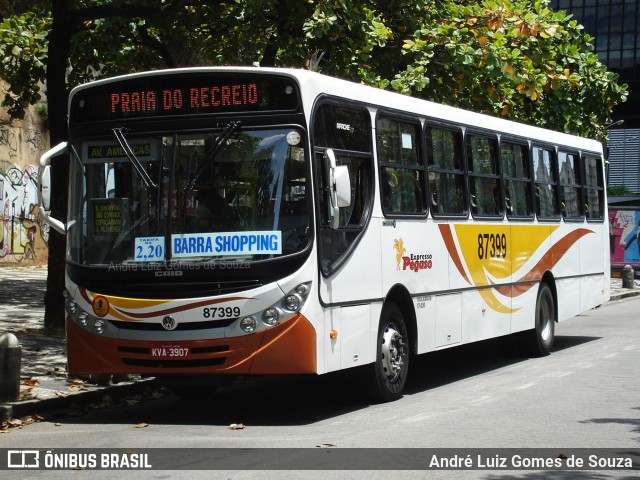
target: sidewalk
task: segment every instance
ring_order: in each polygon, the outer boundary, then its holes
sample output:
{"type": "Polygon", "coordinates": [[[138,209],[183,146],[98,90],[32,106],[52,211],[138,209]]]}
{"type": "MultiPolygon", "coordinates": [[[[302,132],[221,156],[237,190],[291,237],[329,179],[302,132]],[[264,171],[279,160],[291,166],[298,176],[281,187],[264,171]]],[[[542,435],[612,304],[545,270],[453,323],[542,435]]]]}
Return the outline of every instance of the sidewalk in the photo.
{"type": "Polygon", "coordinates": [[[20,395],[18,400],[4,403],[0,400],[0,433],[9,426],[16,426],[41,419],[43,415],[58,411],[68,412],[96,405],[114,403],[129,397],[126,401],[135,402],[145,395],[154,395],[157,389],[152,379],[148,379],[119,383],[115,385],[100,386],[86,382],[80,379],[66,376],[66,349],[64,337],[44,334],[44,295],[46,291],[46,283],[47,271],[46,267],[26,267],[0,266],[0,333],[12,333],[17,337],[22,350],[20,395]],[[8,419],[14,419],[7,425],[8,419]],[[24,421],[19,418],[27,417],[24,421]]]}
{"type": "MultiPolygon", "coordinates": [[[[65,338],[46,335],[43,331],[44,303],[47,269],[43,267],[11,267],[0,266],[0,333],[12,333],[17,337],[22,349],[21,388],[20,397],[17,401],[0,403],[0,430],[41,419],[43,415],[58,411],[70,412],[93,405],[112,404],[118,401],[137,402],[147,395],[161,395],[153,380],[147,379],[119,383],[115,385],[100,386],[89,383],[77,378],[67,377],[65,338]]],[[[640,281],[635,279],[636,289],[623,289],[621,278],[611,278],[611,301],[640,294],[640,281]]]]}

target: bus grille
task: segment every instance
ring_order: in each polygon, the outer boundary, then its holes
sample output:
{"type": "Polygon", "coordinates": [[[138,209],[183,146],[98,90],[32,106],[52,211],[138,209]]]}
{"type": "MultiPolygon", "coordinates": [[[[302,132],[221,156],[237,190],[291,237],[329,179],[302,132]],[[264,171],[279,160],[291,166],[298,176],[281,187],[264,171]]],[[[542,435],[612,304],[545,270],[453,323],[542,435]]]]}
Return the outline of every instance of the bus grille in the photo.
{"type": "Polygon", "coordinates": [[[187,368],[211,366],[221,365],[226,361],[226,357],[221,357],[219,358],[193,359],[187,360],[170,360],[162,359],[154,360],[150,359],[124,358],[122,360],[124,364],[131,366],[161,368],[187,368]]]}
{"type": "MultiPolygon", "coordinates": [[[[238,318],[230,318],[227,319],[211,321],[197,322],[179,323],[173,331],[180,331],[197,330],[219,328],[225,328],[232,324],[238,318]]],[[[146,331],[165,331],[164,327],[159,323],[137,322],[132,322],[109,320],[111,324],[120,329],[146,331]]]]}
{"type": "MultiPolygon", "coordinates": [[[[215,366],[224,364],[227,357],[215,357],[182,359],[150,358],[133,358],[124,356],[121,361],[126,365],[139,367],[162,368],[185,368],[215,366]]],[[[196,347],[192,347],[191,352],[192,355],[199,355],[216,354],[229,351],[229,345],[213,345],[215,346],[196,347]]],[[[118,346],[117,350],[123,354],[146,355],[150,355],[152,350],[148,347],[124,346],[118,346]]]]}

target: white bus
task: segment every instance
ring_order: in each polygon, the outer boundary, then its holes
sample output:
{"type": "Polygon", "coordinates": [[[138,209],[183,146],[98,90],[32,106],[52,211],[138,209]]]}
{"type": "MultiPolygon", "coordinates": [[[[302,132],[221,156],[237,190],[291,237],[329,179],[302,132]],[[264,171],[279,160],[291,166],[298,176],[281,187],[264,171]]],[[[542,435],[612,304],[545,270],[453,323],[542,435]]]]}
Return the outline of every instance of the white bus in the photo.
{"type": "Polygon", "coordinates": [[[411,356],[511,334],[525,355],[546,355],[552,350],[555,324],[609,300],[608,230],[602,147],[599,142],[445,106],[301,70],[212,67],[146,72],[97,81],[73,89],[69,102],[69,139],[43,155],[41,212],[53,228],[66,235],[66,324],[69,374],[81,375],[149,374],[179,387],[242,375],[324,373],[361,366],[375,401],[390,401],[402,396],[411,356]],[[52,156],[68,154],[70,171],[68,218],[65,222],[46,216],[51,194],[47,171],[52,156]]]}

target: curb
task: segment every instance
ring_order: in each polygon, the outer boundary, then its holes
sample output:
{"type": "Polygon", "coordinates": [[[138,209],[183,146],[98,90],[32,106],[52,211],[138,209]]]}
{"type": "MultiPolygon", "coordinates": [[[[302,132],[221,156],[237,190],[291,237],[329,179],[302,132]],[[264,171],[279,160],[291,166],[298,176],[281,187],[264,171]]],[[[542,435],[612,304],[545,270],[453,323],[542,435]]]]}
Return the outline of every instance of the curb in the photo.
{"type": "Polygon", "coordinates": [[[43,399],[33,399],[0,404],[0,422],[5,422],[12,418],[17,418],[35,414],[53,414],[67,410],[72,406],[85,406],[93,403],[102,402],[107,395],[114,402],[129,396],[142,394],[143,392],[161,388],[153,377],[104,387],[99,387],[95,390],[79,392],[62,397],[55,397],[43,399]]]}
{"type": "Polygon", "coordinates": [[[638,296],[640,295],[640,289],[625,289],[625,290],[617,292],[614,295],[613,292],[610,296],[610,299],[608,303],[612,301],[638,296]]]}

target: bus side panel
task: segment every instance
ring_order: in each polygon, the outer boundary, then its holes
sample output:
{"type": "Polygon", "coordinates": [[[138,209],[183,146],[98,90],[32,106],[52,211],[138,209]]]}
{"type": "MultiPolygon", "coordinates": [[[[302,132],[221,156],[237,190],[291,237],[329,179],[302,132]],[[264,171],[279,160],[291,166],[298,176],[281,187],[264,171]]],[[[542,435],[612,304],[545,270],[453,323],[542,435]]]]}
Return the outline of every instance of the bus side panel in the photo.
{"type": "MultiPolygon", "coordinates": [[[[511,330],[511,312],[499,312],[487,306],[487,302],[482,296],[480,291],[474,290],[464,292],[462,300],[462,343],[468,343],[509,334],[511,330]]],[[[506,300],[507,305],[511,305],[511,299],[498,293],[498,289],[487,289],[482,292],[483,295],[489,295],[506,300]]],[[[500,288],[501,292],[511,291],[511,287],[500,288]]]]}
{"type": "Polygon", "coordinates": [[[455,251],[450,247],[450,288],[463,290],[462,301],[462,342],[467,343],[508,334],[511,328],[512,278],[512,253],[510,248],[511,226],[506,223],[469,222],[457,224],[452,229],[455,233],[457,248],[460,252],[459,259],[455,258],[455,251]]]}
{"type": "Polygon", "coordinates": [[[381,303],[381,287],[382,277],[380,261],[379,223],[377,219],[372,218],[368,227],[350,257],[340,269],[327,278],[320,276],[319,288],[321,301],[326,305],[324,312],[324,333],[319,345],[322,349],[324,358],[319,360],[324,366],[324,371],[329,372],[373,362],[374,357],[373,346],[375,345],[380,309],[374,306],[381,303]],[[354,306],[343,306],[333,305],[342,302],[362,304],[354,306]],[[332,330],[338,335],[335,339],[329,338],[332,330]],[[375,335],[371,334],[375,329],[375,335]]]}
{"type": "Polygon", "coordinates": [[[375,356],[372,351],[375,344],[372,340],[372,320],[371,305],[366,304],[356,306],[328,308],[325,315],[328,332],[334,332],[336,336],[332,338],[327,332],[325,362],[325,371],[329,372],[358,366],[373,362],[375,356]]]}
{"type": "Polygon", "coordinates": [[[608,233],[608,227],[606,223],[588,223],[584,226],[595,233],[585,235],[580,243],[581,255],[581,261],[580,265],[581,273],[590,275],[582,278],[580,302],[581,312],[599,305],[609,300],[610,270],[610,247],[608,233]]]}
{"type": "Polygon", "coordinates": [[[402,285],[412,296],[417,325],[417,353],[432,351],[435,347],[436,309],[435,292],[446,292],[449,288],[449,255],[439,227],[432,220],[402,219],[387,220],[377,219],[382,224],[380,242],[380,262],[382,270],[382,286],[385,297],[394,286],[402,285]]]}
{"type": "Polygon", "coordinates": [[[585,230],[575,223],[564,223],[558,229],[553,231],[551,237],[552,245],[551,249],[552,255],[553,275],[556,280],[557,302],[557,319],[561,321],[574,316],[580,313],[580,277],[577,276],[582,273],[581,262],[581,250],[580,246],[584,241],[585,230]]]}
{"type": "Polygon", "coordinates": [[[419,296],[426,295],[439,291],[446,291],[450,288],[449,281],[448,253],[439,230],[432,221],[395,219],[393,226],[381,226],[380,249],[383,281],[382,286],[385,296],[394,285],[404,285],[412,296],[419,296]]]}
{"type": "Polygon", "coordinates": [[[382,275],[380,262],[379,223],[373,217],[358,244],[342,267],[327,278],[320,276],[320,297],[322,302],[327,305],[345,302],[369,302],[373,299],[378,299],[382,297],[381,286],[382,275]]]}
{"type": "Polygon", "coordinates": [[[432,295],[421,295],[414,298],[417,326],[417,354],[419,354],[435,350],[436,340],[436,297],[432,295]]]}
{"type": "Polygon", "coordinates": [[[581,278],[577,277],[569,277],[556,280],[557,302],[557,320],[562,321],[572,317],[580,313],[580,300],[581,294],[580,290],[582,285],[581,278]]]}
{"type": "Polygon", "coordinates": [[[551,234],[557,227],[551,225],[539,224],[530,225],[513,223],[511,230],[511,238],[508,246],[512,253],[513,283],[511,333],[531,329],[535,327],[535,307],[539,283],[544,273],[552,268],[551,234]]]}

